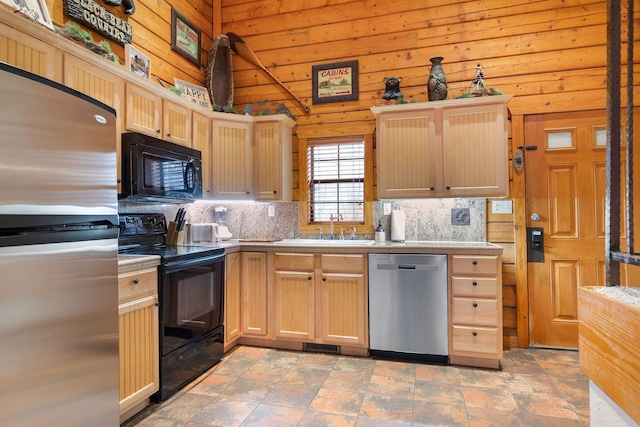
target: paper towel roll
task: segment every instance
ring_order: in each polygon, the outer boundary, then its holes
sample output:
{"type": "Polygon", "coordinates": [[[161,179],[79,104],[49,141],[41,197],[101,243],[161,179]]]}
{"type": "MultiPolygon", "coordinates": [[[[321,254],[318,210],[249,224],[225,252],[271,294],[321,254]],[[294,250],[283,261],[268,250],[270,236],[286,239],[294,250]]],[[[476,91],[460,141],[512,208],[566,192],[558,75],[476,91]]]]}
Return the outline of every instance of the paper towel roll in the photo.
{"type": "Polygon", "coordinates": [[[400,210],[393,210],[391,218],[391,240],[395,242],[405,242],[405,234],[406,216],[404,211],[400,210]]]}

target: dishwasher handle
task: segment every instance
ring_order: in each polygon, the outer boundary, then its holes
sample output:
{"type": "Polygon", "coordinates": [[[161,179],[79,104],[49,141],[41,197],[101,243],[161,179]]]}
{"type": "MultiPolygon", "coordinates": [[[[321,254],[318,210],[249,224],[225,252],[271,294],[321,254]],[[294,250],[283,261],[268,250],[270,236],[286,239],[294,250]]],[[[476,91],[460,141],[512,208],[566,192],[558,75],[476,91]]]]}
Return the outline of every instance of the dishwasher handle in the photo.
{"type": "Polygon", "coordinates": [[[378,270],[400,270],[421,271],[438,271],[439,267],[436,265],[412,264],[377,264],[376,266],[378,270]]]}

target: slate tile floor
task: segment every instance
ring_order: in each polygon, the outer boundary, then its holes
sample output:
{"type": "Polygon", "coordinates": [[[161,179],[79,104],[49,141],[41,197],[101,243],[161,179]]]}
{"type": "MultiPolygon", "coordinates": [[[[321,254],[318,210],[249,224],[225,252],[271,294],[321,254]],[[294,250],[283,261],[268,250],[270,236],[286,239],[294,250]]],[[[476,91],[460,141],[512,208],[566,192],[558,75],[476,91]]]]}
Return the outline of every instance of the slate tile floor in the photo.
{"type": "Polygon", "coordinates": [[[559,350],[536,349],[504,351],[503,368],[499,371],[471,368],[288,351],[241,346],[226,355],[221,362],[166,402],[149,407],[122,425],[127,427],[284,426],[567,426],[589,426],[588,381],[578,367],[578,352],[559,350]]]}

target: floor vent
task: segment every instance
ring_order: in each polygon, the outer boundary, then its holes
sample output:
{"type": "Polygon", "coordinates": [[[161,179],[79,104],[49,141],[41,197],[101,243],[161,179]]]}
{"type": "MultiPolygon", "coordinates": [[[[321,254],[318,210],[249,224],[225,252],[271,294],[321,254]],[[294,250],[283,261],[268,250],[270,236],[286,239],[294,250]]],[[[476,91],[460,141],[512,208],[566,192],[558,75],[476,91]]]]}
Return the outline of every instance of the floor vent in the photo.
{"type": "Polygon", "coordinates": [[[340,346],[334,345],[321,344],[311,343],[303,343],[303,351],[307,352],[328,353],[336,354],[340,354],[340,346]]]}

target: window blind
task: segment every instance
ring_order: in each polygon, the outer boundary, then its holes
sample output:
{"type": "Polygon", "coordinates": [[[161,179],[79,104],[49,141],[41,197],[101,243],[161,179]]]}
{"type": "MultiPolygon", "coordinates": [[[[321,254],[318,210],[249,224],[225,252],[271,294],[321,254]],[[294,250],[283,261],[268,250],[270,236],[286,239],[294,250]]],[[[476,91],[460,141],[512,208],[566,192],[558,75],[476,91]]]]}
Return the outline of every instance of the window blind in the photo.
{"type": "Polygon", "coordinates": [[[340,213],[344,222],[364,223],[364,142],[362,137],[319,139],[309,140],[307,153],[308,177],[308,198],[310,222],[329,222],[332,214],[334,218],[340,213]]]}

